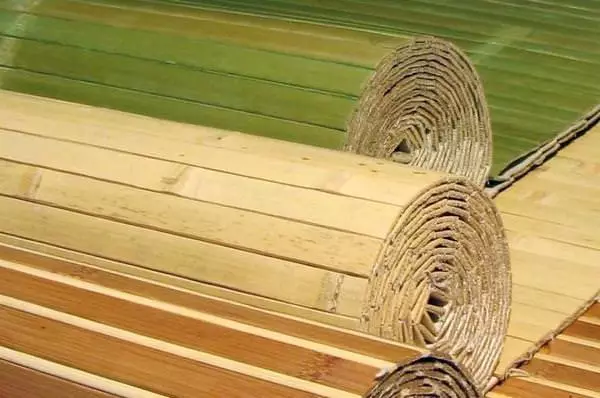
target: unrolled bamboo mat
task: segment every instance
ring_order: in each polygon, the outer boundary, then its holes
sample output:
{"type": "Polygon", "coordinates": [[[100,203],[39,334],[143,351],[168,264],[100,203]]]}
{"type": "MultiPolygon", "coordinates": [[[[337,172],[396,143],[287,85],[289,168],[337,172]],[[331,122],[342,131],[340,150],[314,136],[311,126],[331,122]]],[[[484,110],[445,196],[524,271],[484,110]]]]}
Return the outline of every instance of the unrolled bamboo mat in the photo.
{"type": "Polygon", "coordinates": [[[0,81],[3,88],[183,121],[242,131],[333,148],[342,148],[348,113],[360,94],[361,82],[366,80],[379,60],[410,36],[431,35],[451,41],[466,52],[482,79],[490,109],[494,139],[493,176],[510,177],[529,168],[532,162],[556,150],[561,142],[587,129],[599,114],[594,108],[600,96],[600,49],[596,40],[600,33],[600,9],[597,2],[519,1],[515,0],[450,2],[439,0],[383,1],[369,2],[353,0],[302,1],[280,0],[246,2],[229,0],[178,1],[124,0],[93,1],[73,0],[0,1],[0,81]]]}

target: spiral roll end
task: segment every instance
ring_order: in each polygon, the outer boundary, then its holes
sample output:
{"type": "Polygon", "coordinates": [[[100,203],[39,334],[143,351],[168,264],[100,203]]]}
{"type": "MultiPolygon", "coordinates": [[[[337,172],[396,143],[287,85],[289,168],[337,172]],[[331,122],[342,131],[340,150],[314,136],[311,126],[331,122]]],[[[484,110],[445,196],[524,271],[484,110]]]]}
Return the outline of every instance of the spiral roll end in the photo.
{"type": "Polygon", "coordinates": [[[459,48],[446,41],[430,37],[419,37],[396,49],[381,61],[365,87],[349,123],[345,150],[359,154],[389,159],[410,165],[449,173],[465,177],[479,186],[483,186],[490,170],[492,159],[492,138],[490,120],[486,101],[481,82],[472,64],[459,48]]]}

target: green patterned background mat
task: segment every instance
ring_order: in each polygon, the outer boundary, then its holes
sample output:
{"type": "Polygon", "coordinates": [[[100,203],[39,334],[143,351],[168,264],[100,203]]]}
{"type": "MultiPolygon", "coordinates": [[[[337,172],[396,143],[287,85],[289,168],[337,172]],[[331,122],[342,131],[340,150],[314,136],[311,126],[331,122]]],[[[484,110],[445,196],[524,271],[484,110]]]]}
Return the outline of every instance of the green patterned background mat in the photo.
{"type": "Polygon", "coordinates": [[[468,54],[482,80],[490,110],[494,140],[492,175],[498,175],[509,163],[563,132],[600,101],[600,1],[518,0],[484,1],[404,0],[349,0],[187,1],[148,1],[0,0],[0,88],[197,124],[245,132],[331,148],[342,148],[347,122],[363,86],[382,57],[412,36],[433,35],[452,42],[468,54]]]}

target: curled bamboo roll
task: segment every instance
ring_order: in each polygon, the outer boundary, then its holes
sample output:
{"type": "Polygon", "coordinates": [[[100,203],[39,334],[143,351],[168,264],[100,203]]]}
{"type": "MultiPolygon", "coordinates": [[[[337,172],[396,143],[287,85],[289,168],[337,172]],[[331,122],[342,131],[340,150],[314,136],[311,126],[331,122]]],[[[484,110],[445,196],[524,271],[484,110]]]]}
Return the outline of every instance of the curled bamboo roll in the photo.
{"type": "Polygon", "coordinates": [[[206,129],[3,92],[0,150],[0,232],[118,262],[117,271],[139,274],[139,268],[186,279],[186,288],[261,307],[448,353],[467,367],[480,387],[485,384],[499,358],[507,326],[510,296],[510,263],[503,225],[493,202],[476,185],[461,177],[427,171],[368,157],[246,135],[206,129]]]}
{"type": "Polygon", "coordinates": [[[427,354],[417,358],[413,358],[397,365],[394,369],[380,375],[378,382],[365,394],[365,398],[409,398],[413,397],[456,398],[478,398],[482,396],[465,369],[446,355],[440,354],[427,354]]]}
{"type": "Polygon", "coordinates": [[[477,73],[465,54],[457,46],[440,39],[427,37],[414,39],[399,47],[381,61],[365,87],[348,127],[348,133],[345,149],[352,152],[384,158],[390,158],[403,163],[464,176],[482,187],[487,177],[492,163],[492,138],[490,120],[482,85],[477,73]]]}

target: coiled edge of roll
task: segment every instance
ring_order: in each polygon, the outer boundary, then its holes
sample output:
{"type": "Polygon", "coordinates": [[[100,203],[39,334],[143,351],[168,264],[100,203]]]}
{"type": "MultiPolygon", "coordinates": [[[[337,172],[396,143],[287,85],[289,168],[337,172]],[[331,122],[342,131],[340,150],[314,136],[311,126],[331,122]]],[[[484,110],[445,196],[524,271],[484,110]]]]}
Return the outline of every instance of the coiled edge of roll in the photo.
{"type": "Polygon", "coordinates": [[[377,382],[363,397],[368,398],[408,398],[413,397],[466,398],[479,398],[483,396],[473,382],[468,372],[459,364],[447,355],[438,353],[432,353],[410,359],[397,365],[392,369],[385,370],[376,378],[377,382]]]}
{"type": "Polygon", "coordinates": [[[349,121],[344,149],[351,152],[381,158],[391,159],[409,165],[463,176],[479,186],[484,185],[490,171],[492,162],[492,133],[487,103],[479,76],[466,55],[456,46],[449,42],[433,37],[416,37],[383,58],[363,89],[361,96],[349,121]]]}
{"type": "Polygon", "coordinates": [[[361,319],[361,329],[367,333],[449,354],[468,369],[478,387],[484,388],[499,360],[508,326],[511,296],[511,276],[508,246],[501,218],[494,204],[480,188],[460,177],[448,177],[424,189],[404,210],[385,240],[369,279],[361,319]]]}

